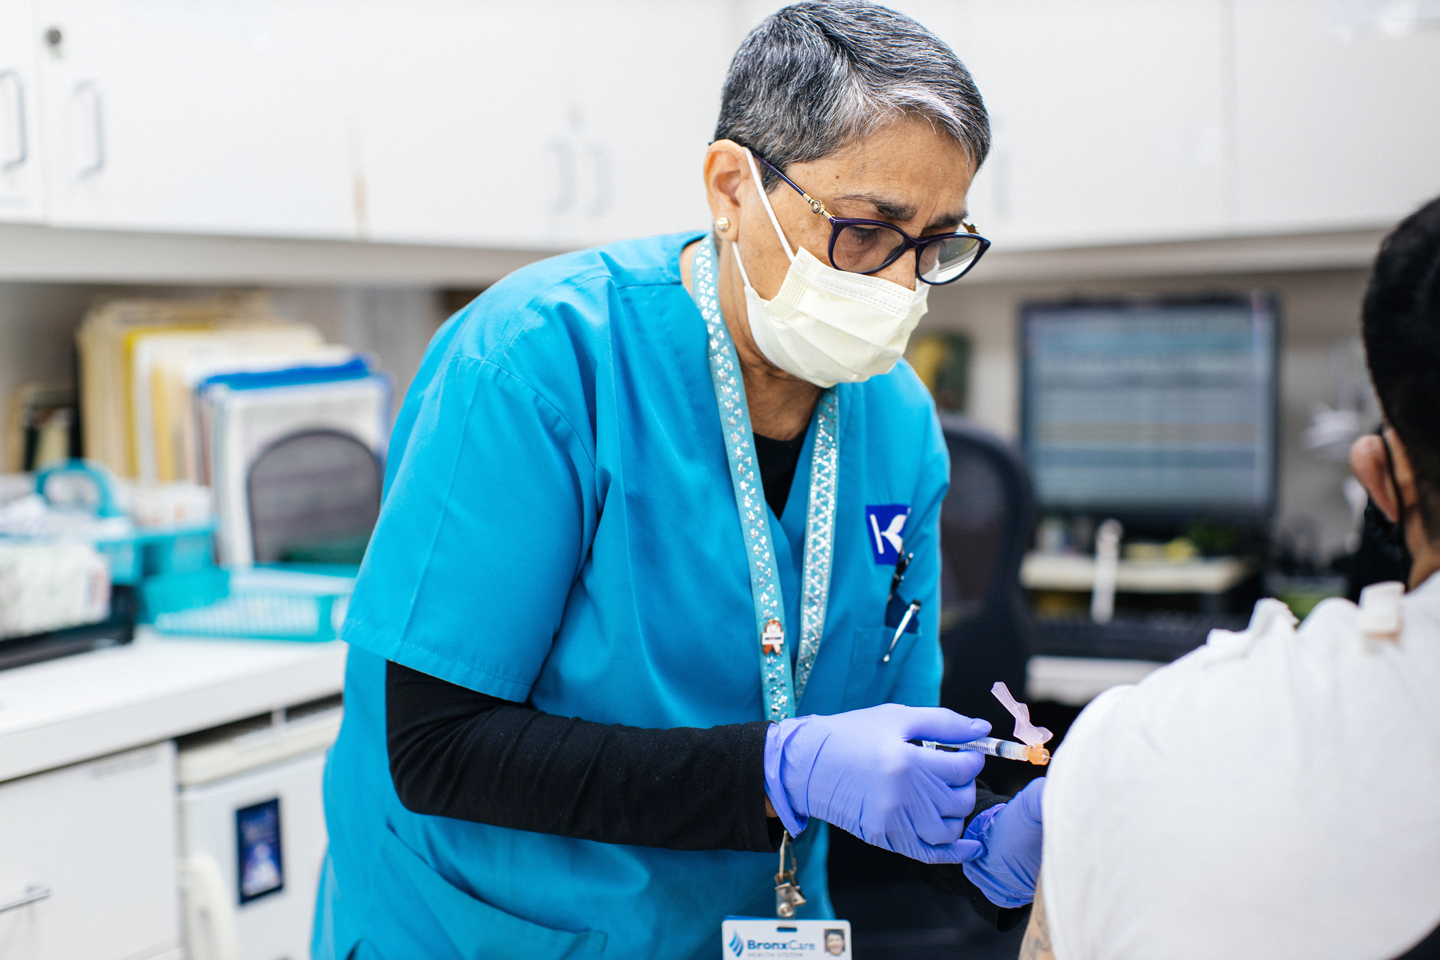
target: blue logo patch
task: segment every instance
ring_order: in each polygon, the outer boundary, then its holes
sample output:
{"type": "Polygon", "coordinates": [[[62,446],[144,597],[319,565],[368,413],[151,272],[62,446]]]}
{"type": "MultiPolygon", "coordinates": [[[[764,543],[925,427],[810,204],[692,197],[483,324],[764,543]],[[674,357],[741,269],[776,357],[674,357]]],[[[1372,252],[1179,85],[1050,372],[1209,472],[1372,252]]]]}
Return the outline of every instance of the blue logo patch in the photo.
{"type": "Polygon", "coordinates": [[[744,950],[744,944],[737,932],[733,934],[729,946],[736,957],[740,957],[744,950]]]}
{"type": "Polygon", "coordinates": [[[884,504],[880,505],[867,505],[866,510],[867,531],[876,564],[894,566],[903,547],[905,526],[911,509],[907,504],[884,504]]]}

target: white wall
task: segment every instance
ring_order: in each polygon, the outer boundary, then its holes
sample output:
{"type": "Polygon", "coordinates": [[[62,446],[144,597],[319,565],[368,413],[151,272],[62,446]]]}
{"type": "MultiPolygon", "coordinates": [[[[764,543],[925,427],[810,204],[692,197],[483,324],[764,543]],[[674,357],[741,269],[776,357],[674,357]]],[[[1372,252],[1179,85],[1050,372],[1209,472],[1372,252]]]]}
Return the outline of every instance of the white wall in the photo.
{"type": "Polygon", "coordinates": [[[373,353],[379,358],[383,368],[395,377],[395,407],[396,412],[432,336],[445,318],[438,292],[422,288],[345,286],[316,288],[287,288],[272,291],[272,304],[277,316],[311,323],[320,329],[328,340],[373,353]]]}

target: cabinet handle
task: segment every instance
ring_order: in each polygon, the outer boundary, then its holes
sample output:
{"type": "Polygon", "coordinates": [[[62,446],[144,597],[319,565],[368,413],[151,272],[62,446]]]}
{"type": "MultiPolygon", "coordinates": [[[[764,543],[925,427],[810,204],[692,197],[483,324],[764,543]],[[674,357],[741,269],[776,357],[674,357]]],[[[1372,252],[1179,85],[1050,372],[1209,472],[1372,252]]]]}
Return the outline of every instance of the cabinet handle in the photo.
{"type": "Polygon", "coordinates": [[[15,909],[49,898],[52,894],[52,889],[47,885],[33,885],[27,887],[25,892],[18,897],[0,903],[0,913],[6,912],[15,909]]]}
{"type": "Polygon", "coordinates": [[[591,216],[598,216],[608,211],[611,203],[613,183],[613,168],[610,151],[605,143],[598,141],[592,141],[590,151],[595,170],[595,178],[596,194],[589,212],[591,216]]]}
{"type": "Polygon", "coordinates": [[[17,71],[11,70],[0,71],[0,83],[8,79],[14,83],[15,96],[17,153],[0,164],[0,171],[8,171],[25,163],[28,158],[27,122],[25,112],[25,97],[23,81],[17,71]]]}
{"type": "Polygon", "coordinates": [[[228,889],[214,858],[204,854],[195,854],[183,861],[181,867],[184,880],[184,904],[191,960],[237,960],[241,956],[236,920],[235,894],[228,889]]]}
{"type": "Polygon", "coordinates": [[[106,161],[102,97],[98,85],[93,81],[83,81],[75,87],[75,95],[90,94],[92,105],[94,144],[93,163],[77,171],[79,178],[84,179],[96,175],[104,169],[106,161]]]}
{"type": "Polygon", "coordinates": [[[551,213],[555,215],[564,214],[572,209],[576,200],[576,189],[575,152],[569,141],[558,139],[550,142],[551,150],[556,154],[561,181],[559,189],[551,207],[551,213]]]}

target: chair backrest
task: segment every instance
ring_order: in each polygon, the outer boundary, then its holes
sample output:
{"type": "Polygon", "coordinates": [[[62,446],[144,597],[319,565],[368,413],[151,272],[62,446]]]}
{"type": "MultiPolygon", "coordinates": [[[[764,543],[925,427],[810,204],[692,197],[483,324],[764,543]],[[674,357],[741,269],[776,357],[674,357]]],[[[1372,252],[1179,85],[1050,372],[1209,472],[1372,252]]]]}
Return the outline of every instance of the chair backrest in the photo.
{"type": "Polygon", "coordinates": [[[250,465],[247,489],[255,563],[296,560],[358,564],[379,515],[383,477],[380,461],[373,451],[352,435],[332,430],[310,430],[288,435],[266,448],[250,465]]]}
{"type": "Polygon", "coordinates": [[[1023,697],[1027,651],[1023,595],[1018,572],[1032,534],[1035,510],[1028,473],[1018,452],[1001,438],[964,417],[941,417],[951,461],[950,486],[942,507],[941,642],[946,664],[941,704],[964,714],[988,719],[999,729],[1008,716],[988,691],[995,680],[1003,680],[1018,697],[1023,697]]]}

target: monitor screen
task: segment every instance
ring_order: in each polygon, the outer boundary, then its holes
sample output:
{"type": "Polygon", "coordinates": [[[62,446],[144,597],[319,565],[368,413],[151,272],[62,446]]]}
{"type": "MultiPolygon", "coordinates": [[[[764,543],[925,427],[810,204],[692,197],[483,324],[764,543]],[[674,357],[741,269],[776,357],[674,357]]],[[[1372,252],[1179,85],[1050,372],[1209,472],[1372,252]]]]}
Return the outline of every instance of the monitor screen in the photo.
{"type": "Polygon", "coordinates": [[[1033,303],[1022,306],[1022,443],[1042,511],[1100,514],[1121,517],[1266,521],[1273,511],[1275,494],[1277,345],[1278,319],[1273,300],[1264,294],[1226,299],[1121,303],[1033,303]]]}

